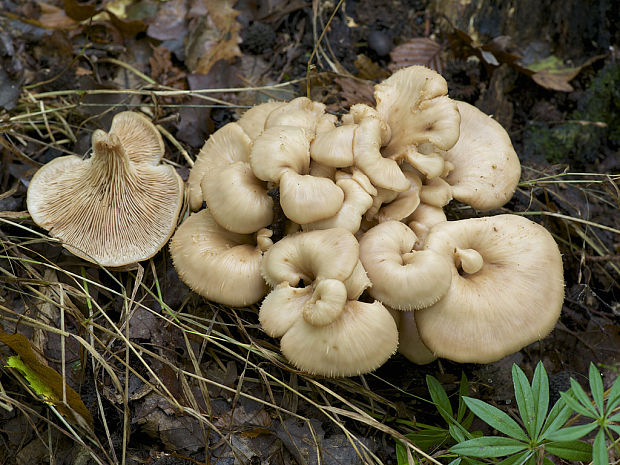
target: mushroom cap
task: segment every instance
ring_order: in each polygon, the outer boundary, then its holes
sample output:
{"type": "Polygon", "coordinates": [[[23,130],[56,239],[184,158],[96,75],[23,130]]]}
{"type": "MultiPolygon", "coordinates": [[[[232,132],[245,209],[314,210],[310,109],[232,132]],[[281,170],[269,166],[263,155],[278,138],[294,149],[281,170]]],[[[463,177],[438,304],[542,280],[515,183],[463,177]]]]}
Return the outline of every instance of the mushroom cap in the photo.
{"type": "MultiPolygon", "coordinates": [[[[141,154],[130,156],[127,152],[120,136],[116,133],[98,130],[93,133],[93,155],[86,161],[76,156],[60,157],[45,165],[33,176],[28,189],[27,200],[28,209],[34,221],[52,236],[60,239],[65,247],[77,256],[104,266],[119,267],[135,263],[152,257],[164,246],[175,229],[183,198],[183,182],[172,166],[159,164],[162,155],[145,149],[141,154]]],[[[126,132],[131,117],[121,112],[119,124],[115,116],[113,126],[115,131],[124,131],[122,137],[127,141],[129,137],[126,132]]],[[[132,128],[133,134],[140,134],[140,129],[132,128]]],[[[142,119],[138,116],[139,127],[144,127],[142,119]]]]}
{"type": "Polygon", "coordinates": [[[355,301],[348,301],[339,317],[329,325],[321,326],[313,326],[302,318],[297,318],[283,336],[281,340],[281,351],[297,368],[310,373],[332,377],[339,376],[351,376],[369,372],[379,367],[395,352],[399,340],[395,322],[383,305],[376,301],[372,304],[355,301]]]}
{"type": "Polygon", "coordinates": [[[344,199],[341,207],[335,215],[329,218],[309,223],[303,225],[303,230],[308,230],[338,228],[343,228],[353,233],[359,230],[362,217],[367,210],[372,206],[373,200],[371,196],[366,192],[362,186],[354,180],[350,178],[342,178],[336,181],[336,185],[344,192],[344,199]]]}
{"type": "Polygon", "coordinates": [[[331,279],[346,280],[353,272],[358,262],[359,252],[359,244],[353,235],[348,231],[340,228],[303,232],[285,237],[273,245],[264,255],[261,267],[261,271],[265,280],[272,286],[286,282],[295,287],[301,279],[306,284],[316,280],[331,279]]]}
{"type": "Polygon", "coordinates": [[[409,216],[416,210],[420,203],[420,193],[422,186],[422,182],[419,176],[415,173],[411,171],[405,171],[404,174],[411,183],[410,187],[407,191],[399,193],[392,201],[382,206],[377,213],[376,217],[379,222],[383,222],[391,220],[399,221],[409,216]]]}
{"type": "Polygon", "coordinates": [[[208,299],[229,306],[247,306],[258,302],[266,292],[266,286],[260,272],[261,252],[255,245],[252,235],[243,235],[230,232],[221,227],[212,217],[206,208],[187,218],[177,230],[170,243],[170,250],[174,265],[181,279],[193,290],[208,299]]]}
{"type": "Polygon", "coordinates": [[[424,345],[418,332],[415,320],[415,312],[405,311],[400,311],[387,307],[395,321],[398,329],[399,339],[398,352],[405,356],[409,360],[414,363],[421,365],[430,363],[438,358],[424,345]]]}
{"type": "Polygon", "coordinates": [[[324,165],[339,168],[347,167],[353,165],[353,138],[357,125],[343,125],[317,135],[310,145],[310,155],[312,159],[324,165]]]}
{"type": "Polygon", "coordinates": [[[459,142],[444,154],[445,160],[453,164],[454,168],[447,178],[448,183],[452,186],[452,194],[454,198],[470,205],[479,210],[488,210],[501,207],[512,197],[519,181],[521,172],[520,162],[507,133],[501,125],[489,116],[468,103],[458,101],[457,104],[461,117],[459,142]]]}
{"type": "Polygon", "coordinates": [[[315,134],[317,124],[324,113],[325,109],[325,105],[321,103],[312,101],[306,97],[299,97],[292,100],[283,106],[277,108],[269,114],[265,123],[265,129],[280,126],[293,126],[302,129],[310,140],[315,134]]]}
{"type": "Polygon", "coordinates": [[[436,224],[447,221],[446,216],[442,208],[429,205],[424,203],[420,203],[414,212],[405,219],[403,220],[416,235],[417,237],[417,241],[414,247],[417,250],[422,250],[426,238],[432,227],[436,224]]]}
{"type": "Polygon", "coordinates": [[[459,126],[460,118],[456,103],[447,96],[448,90],[446,80],[434,71],[422,66],[411,66],[398,71],[375,87],[376,108],[380,116],[391,128],[392,137],[383,151],[384,156],[397,157],[404,153],[409,147],[429,143],[441,150],[447,150],[455,144],[459,136],[459,126]]]}
{"type": "Polygon", "coordinates": [[[452,283],[448,292],[440,301],[429,307],[415,312],[417,326],[424,343],[435,355],[459,362],[486,363],[498,360],[547,335],[553,328],[561,312],[564,290],[562,260],[557,245],[548,231],[538,224],[516,215],[499,215],[495,216],[439,223],[433,227],[426,241],[426,249],[451,258],[452,283]],[[483,260],[482,268],[472,274],[458,274],[457,261],[460,257],[457,249],[477,251],[483,260]]]}
{"type": "Polygon", "coordinates": [[[379,224],[365,233],[360,241],[360,259],[372,284],[369,290],[371,296],[392,307],[401,310],[413,310],[430,306],[445,295],[450,287],[452,266],[444,256],[432,250],[417,251],[413,250],[417,237],[405,224],[395,221],[388,221],[379,224]]]}
{"type": "Polygon", "coordinates": [[[254,140],[261,135],[265,128],[265,123],[270,113],[286,104],[286,102],[266,102],[252,107],[245,112],[237,122],[251,139],[254,140]]]}
{"type": "Polygon", "coordinates": [[[332,179],[299,174],[289,169],[280,178],[280,203],[285,216],[299,225],[319,221],[334,216],[341,209],[344,199],[344,192],[332,179]]]}
{"type": "Polygon", "coordinates": [[[427,180],[421,188],[419,196],[421,201],[429,205],[441,208],[448,204],[453,199],[452,187],[442,178],[437,177],[427,180]]]}
{"type": "Polygon", "coordinates": [[[273,219],[273,199],[268,195],[265,184],[254,176],[249,163],[245,162],[236,162],[229,165],[214,168],[203,176],[201,186],[204,198],[213,218],[222,226],[229,231],[244,234],[252,233],[271,224],[273,219]]]}
{"type": "Polygon", "coordinates": [[[255,140],[250,153],[250,164],[256,177],[264,181],[280,182],[280,177],[287,171],[303,174],[308,173],[310,162],[310,156],[309,152],[310,142],[303,129],[291,126],[275,126],[265,130],[262,135],[255,140]]]}
{"type": "Polygon", "coordinates": [[[202,147],[188,178],[188,192],[190,208],[195,211],[201,208],[204,199],[201,184],[203,178],[205,174],[216,168],[228,165],[239,161],[248,162],[252,141],[239,124],[235,123],[229,123],[224,126],[212,134],[202,147]]]}

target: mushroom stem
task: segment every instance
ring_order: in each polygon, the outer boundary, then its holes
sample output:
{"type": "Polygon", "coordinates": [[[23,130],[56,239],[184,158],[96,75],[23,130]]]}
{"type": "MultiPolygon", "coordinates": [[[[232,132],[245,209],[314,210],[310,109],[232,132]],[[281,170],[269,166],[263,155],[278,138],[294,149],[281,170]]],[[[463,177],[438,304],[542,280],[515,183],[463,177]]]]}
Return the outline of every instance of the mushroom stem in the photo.
{"type": "Polygon", "coordinates": [[[89,180],[96,186],[105,186],[105,190],[113,190],[116,184],[125,184],[127,181],[126,176],[131,177],[132,170],[130,166],[130,160],[120,140],[116,135],[97,130],[93,135],[93,156],[91,160],[92,170],[90,170],[91,175],[89,180]]]}
{"type": "Polygon", "coordinates": [[[455,264],[458,268],[460,267],[465,273],[469,274],[473,274],[479,271],[482,267],[484,263],[483,258],[480,253],[473,249],[466,249],[456,248],[455,255],[455,264]]]}

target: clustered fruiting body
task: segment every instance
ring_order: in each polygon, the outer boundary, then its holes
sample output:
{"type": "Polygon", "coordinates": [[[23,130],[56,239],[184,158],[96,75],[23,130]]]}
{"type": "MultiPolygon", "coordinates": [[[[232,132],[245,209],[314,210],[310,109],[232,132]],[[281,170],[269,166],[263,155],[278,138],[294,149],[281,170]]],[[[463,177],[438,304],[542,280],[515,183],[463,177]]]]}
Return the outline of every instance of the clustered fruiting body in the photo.
{"type": "Polygon", "coordinates": [[[415,66],[398,71],[375,88],[376,108],[358,103],[339,119],[325,112],[324,105],[304,98],[258,105],[213,134],[204,146],[188,178],[190,209],[199,211],[205,201],[207,208],[191,215],[171,240],[171,254],[181,277],[204,297],[227,305],[248,306],[262,301],[258,317],[266,334],[281,338],[282,353],[299,369],[328,376],[344,376],[371,371],[383,363],[397,348],[415,363],[427,363],[439,356],[463,362],[489,363],[547,335],[558,318],[563,298],[562,262],[557,246],[545,228],[521,217],[506,215],[448,222],[442,208],[454,198],[482,211],[500,207],[511,198],[520,176],[520,163],[505,131],[498,123],[471,105],[449,99],[446,81],[431,69],[415,66]]]}

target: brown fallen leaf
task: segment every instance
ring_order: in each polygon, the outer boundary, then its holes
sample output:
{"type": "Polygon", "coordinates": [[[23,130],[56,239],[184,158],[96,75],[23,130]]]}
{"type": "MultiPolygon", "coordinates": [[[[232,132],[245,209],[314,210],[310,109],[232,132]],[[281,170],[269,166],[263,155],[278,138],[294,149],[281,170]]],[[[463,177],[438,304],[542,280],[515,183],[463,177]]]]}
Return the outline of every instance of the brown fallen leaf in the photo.
{"type": "Polygon", "coordinates": [[[38,6],[40,7],[41,13],[38,20],[41,26],[47,29],[70,30],[76,29],[80,26],[78,22],[68,16],[64,10],[55,6],[42,2],[38,2],[38,6]]]}
{"type": "Polygon", "coordinates": [[[96,1],[91,1],[86,3],[75,0],[64,0],[64,9],[68,17],[76,21],[82,21],[90,18],[98,12],[96,1]]]}
{"type": "Polygon", "coordinates": [[[10,347],[19,357],[20,371],[27,372],[26,376],[37,380],[39,385],[43,386],[42,392],[36,392],[40,394],[45,394],[45,401],[54,405],[61,415],[69,421],[86,429],[93,429],[93,417],[83,402],[79,394],[63,381],[62,376],[57,372],[45,364],[33,350],[30,341],[21,334],[7,334],[0,328],[0,341],[10,347]],[[66,396],[66,405],[63,401],[63,389],[66,396]]]}
{"type": "Polygon", "coordinates": [[[389,77],[389,72],[378,65],[365,55],[359,54],[354,62],[354,64],[358,72],[356,76],[362,79],[371,80],[382,80],[389,77]]]}
{"type": "Polygon", "coordinates": [[[346,108],[358,103],[362,103],[373,106],[375,105],[374,92],[374,87],[372,82],[351,78],[339,77],[334,79],[334,82],[339,85],[342,90],[340,94],[341,101],[341,105],[346,108]]]}
{"type": "Polygon", "coordinates": [[[239,46],[242,40],[239,33],[242,27],[235,19],[241,13],[232,8],[233,0],[205,0],[207,9],[209,14],[205,17],[200,18],[197,26],[189,39],[186,49],[187,58],[186,63],[190,71],[201,74],[207,74],[216,62],[223,60],[229,60],[242,55],[239,46]]]}
{"type": "Polygon", "coordinates": [[[414,38],[402,44],[397,46],[389,53],[392,61],[388,67],[393,72],[405,67],[416,65],[426,66],[440,73],[443,72],[444,66],[440,56],[442,50],[442,46],[433,40],[428,38],[421,37],[414,38]]]}

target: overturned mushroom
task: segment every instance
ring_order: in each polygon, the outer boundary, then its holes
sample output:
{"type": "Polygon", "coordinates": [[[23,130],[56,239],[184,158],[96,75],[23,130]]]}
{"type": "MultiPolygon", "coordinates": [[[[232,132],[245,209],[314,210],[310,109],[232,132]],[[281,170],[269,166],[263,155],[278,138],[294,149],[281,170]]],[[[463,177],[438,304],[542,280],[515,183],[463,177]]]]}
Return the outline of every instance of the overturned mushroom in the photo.
{"type": "Polygon", "coordinates": [[[66,248],[76,255],[104,266],[119,267],[150,258],[158,252],[168,240],[175,228],[183,197],[183,182],[173,167],[159,164],[164,152],[161,137],[154,125],[143,116],[132,112],[122,112],[115,116],[109,134],[99,129],[93,133],[92,141],[93,155],[85,160],[76,156],[60,157],[45,165],[35,174],[30,183],[27,198],[28,209],[35,222],[61,241],[66,248]]]}

